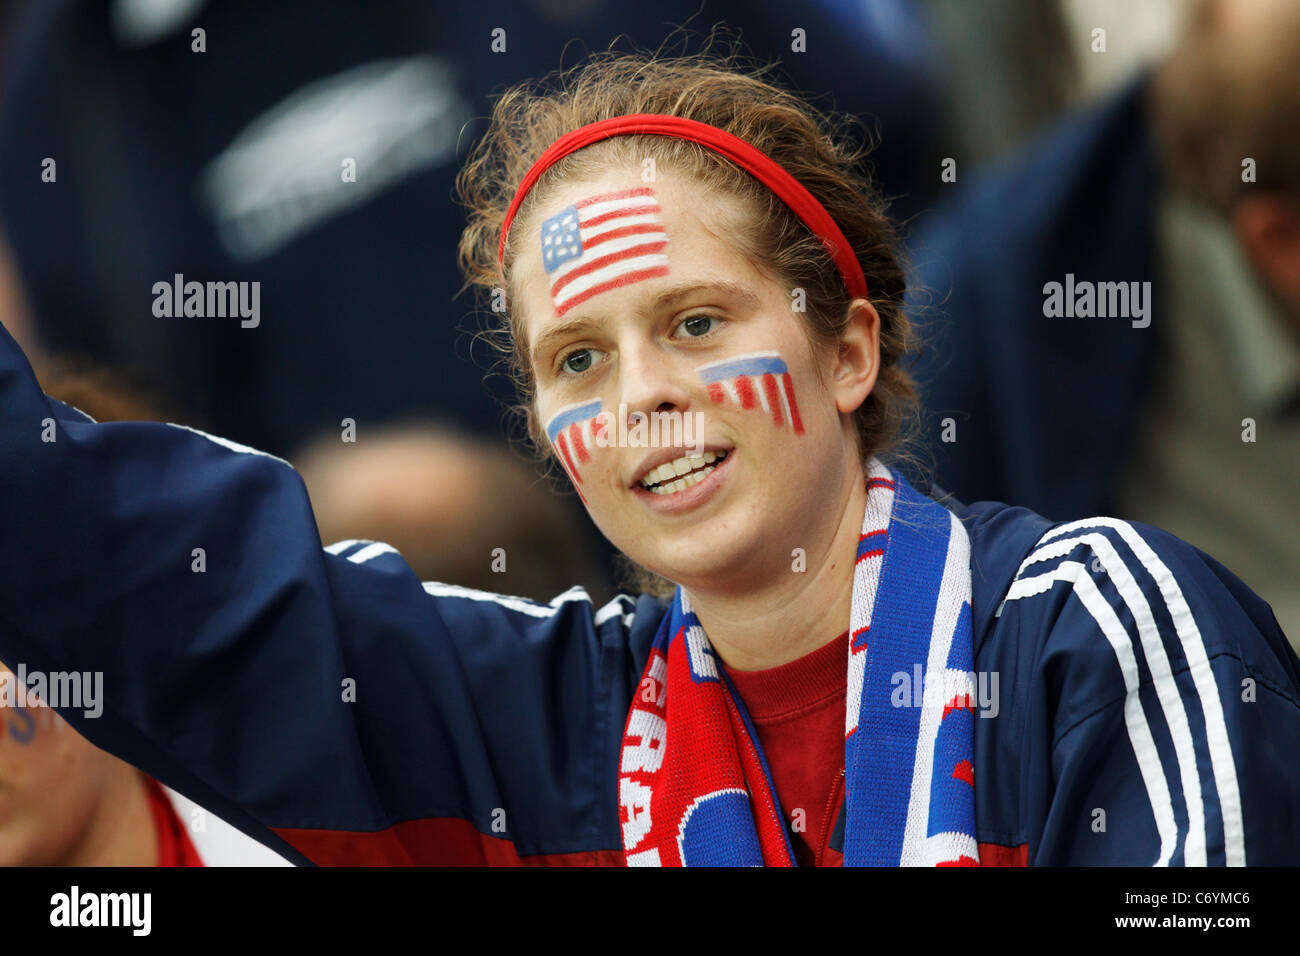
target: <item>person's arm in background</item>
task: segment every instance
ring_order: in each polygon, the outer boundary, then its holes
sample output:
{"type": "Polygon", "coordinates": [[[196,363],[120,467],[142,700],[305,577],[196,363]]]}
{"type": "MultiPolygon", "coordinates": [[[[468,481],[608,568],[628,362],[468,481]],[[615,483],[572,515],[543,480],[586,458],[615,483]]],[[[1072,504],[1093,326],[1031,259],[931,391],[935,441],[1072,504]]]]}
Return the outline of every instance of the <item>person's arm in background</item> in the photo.
{"type": "Polygon", "coordinates": [[[0,657],[16,670],[102,674],[102,715],[87,717],[83,708],[58,708],[87,739],[166,783],[261,841],[300,862],[512,862],[520,856],[608,850],[609,834],[593,823],[608,795],[596,783],[621,730],[603,731],[636,680],[627,656],[631,603],[625,598],[598,614],[578,591],[544,605],[422,584],[391,549],[362,541],[322,550],[303,482],[284,461],[177,425],[94,422],[42,393],[16,343],[0,330],[0,657]]]}

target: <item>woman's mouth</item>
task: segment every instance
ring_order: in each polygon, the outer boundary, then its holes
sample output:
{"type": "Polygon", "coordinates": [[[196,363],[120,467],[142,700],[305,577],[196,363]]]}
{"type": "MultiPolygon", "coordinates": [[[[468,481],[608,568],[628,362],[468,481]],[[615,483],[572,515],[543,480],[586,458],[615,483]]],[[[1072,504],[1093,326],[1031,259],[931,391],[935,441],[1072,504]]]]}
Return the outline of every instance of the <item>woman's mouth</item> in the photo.
{"type": "Polygon", "coordinates": [[[710,451],[698,456],[685,456],[664,464],[653,470],[641,479],[640,485],[656,495],[672,494],[683,491],[704,480],[727,455],[727,451],[715,452],[710,451]]]}
{"type": "Polygon", "coordinates": [[[653,469],[632,488],[633,493],[656,511],[667,514],[692,509],[709,498],[718,490],[730,469],[730,463],[736,452],[732,449],[706,452],[699,456],[684,456],[653,469]]]}

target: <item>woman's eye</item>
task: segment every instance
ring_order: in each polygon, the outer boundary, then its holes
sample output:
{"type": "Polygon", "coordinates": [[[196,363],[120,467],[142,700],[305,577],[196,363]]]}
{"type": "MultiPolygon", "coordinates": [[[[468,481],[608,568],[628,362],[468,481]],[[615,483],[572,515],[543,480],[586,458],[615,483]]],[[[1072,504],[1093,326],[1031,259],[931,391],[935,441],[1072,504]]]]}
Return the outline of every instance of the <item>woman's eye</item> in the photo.
{"type": "Polygon", "coordinates": [[[705,314],[691,316],[681,322],[677,329],[684,330],[687,337],[702,337],[713,330],[713,324],[718,321],[716,317],[705,314]]]}
{"type": "Polygon", "coordinates": [[[594,357],[595,350],[584,348],[569,353],[561,362],[562,370],[574,374],[580,374],[590,369],[596,362],[594,357]]]}

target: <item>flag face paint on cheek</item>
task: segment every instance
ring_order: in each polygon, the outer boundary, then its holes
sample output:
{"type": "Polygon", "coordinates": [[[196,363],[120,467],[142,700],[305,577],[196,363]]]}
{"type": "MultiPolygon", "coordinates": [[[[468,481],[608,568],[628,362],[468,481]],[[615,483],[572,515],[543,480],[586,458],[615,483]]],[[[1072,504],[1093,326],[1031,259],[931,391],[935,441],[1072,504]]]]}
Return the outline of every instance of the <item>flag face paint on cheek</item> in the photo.
{"type": "Polygon", "coordinates": [[[603,292],[650,278],[668,275],[667,234],[659,217],[660,207],[650,186],[594,195],[580,200],[543,222],[540,231],[543,263],[557,317],[603,292]]]}
{"type": "Polygon", "coordinates": [[[591,461],[591,448],[600,447],[599,437],[606,423],[601,415],[602,402],[599,399],[567,406],[554,414],[546,425],[546,433],[580,497],[585,504],[587,500],[582,491],[579,466],[591,461]]]}
{"type": "Polygon", "coordinates": [[[701,366],[696,371],[705,384],[713,404],[736,404],[745,409],[757,409],[771,416],[774,425],[780,428],[790,426],[796,435],[803,435],[804,431],[795,396],[793,383],[786,364],[774,350],[753,353],[701,366]]]}

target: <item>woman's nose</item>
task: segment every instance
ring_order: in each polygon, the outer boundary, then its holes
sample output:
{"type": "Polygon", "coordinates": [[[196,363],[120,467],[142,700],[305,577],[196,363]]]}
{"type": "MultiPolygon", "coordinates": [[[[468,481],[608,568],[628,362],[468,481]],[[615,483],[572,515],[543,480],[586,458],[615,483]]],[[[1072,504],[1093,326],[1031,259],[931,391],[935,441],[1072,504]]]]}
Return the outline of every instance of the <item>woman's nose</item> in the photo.
{"type": "Polygon", "coordinates": [[[653,412],[686,411],[690,404],[690,393],[682,371],[664,357],[651,350],[635,350],[630,354],[624,351],[620,365],[620,400],[630,417],[638,413],[649,414],[653,412]]]}

